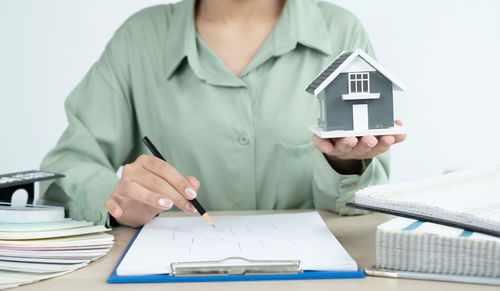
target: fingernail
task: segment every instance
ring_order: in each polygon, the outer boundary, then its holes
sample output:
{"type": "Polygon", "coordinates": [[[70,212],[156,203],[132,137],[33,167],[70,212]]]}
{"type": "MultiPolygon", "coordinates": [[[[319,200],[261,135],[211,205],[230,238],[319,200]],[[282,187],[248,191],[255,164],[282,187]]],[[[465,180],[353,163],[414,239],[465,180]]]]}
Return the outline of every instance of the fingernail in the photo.
{"type": "Polygon", "coordinates": [[[170,200],[162,198],[161,197],[158,201],[158,204],[163,207],[167,208],[171,208],[173,206],[173,202],[170,200]]]}
{"type": "Polygon", "coordinates": [[[115,208],[114,207],[111,211],[112,216],[116,218],[120,217],[122,213],[121,209],[115,208]]]}
{"type": "Polygon", "coordinates": [[[185,207],[185,209],[189,212],[193,213],[197,211],[195,207],[189,202],[188,202],[185,207]]]}
{"type": "Polygon", "coordinates": [[[184,192],[185,192],[187,198],[191,200],[195,198],[197,195],[196,191],[193,189],[189,187],[187,188],[186,188],[184,192]]]}

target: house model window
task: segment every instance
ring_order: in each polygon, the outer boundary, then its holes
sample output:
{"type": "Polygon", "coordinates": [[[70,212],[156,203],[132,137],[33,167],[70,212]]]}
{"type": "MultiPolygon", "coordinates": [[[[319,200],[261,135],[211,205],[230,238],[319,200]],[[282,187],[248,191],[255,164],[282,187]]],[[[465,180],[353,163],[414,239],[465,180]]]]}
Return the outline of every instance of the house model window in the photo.
{"type": "Polygon", "coordinates": [[[349,79],[350,89],[349,93],[363,93],[363,92],[367,93],[370,91],[369,88],[369,73],[367,72],[365,73],[350,73],[349,75],[349,79]]]}

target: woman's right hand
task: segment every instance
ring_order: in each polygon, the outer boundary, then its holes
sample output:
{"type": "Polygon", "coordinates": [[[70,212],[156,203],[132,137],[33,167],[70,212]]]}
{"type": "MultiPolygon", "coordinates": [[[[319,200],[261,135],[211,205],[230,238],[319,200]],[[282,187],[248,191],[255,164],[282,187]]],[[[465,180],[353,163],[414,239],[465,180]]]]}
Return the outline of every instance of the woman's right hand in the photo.
{"type": "Polygon", "coordinates": [[[123,166],[121,179],[117,182],[112,193],[105,202],[105,207],[108,211],[116,220],[120,224],[136,227],[143,225],[148,222],[157,215],[161,211],[170,209],[174,205],[183,211],[192,213],[197,211],[189,201],[195,198],[200,184],[196,178],[192,177],[184,177],[170,164],[156,157],[146,155],[142,155],[132,163],[123,166]]]}

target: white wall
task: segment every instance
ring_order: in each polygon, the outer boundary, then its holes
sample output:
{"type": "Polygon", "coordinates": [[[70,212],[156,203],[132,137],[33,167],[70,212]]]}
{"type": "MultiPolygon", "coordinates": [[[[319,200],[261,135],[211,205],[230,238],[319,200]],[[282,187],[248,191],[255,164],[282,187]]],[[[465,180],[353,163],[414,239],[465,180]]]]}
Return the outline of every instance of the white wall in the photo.
{"type": "Polygon", "coordinates": [[[396,182],[437,175],[445,170],[449,170],[480,166],[493,163],[500,164],[500,134],[500,64],[500,1],[490,0],[465,1],[449,0],[444,1],[420,0],[416,1],[386,0],[369,1],[355,0],[336,0],[334,2],[351,10],[360,18],[370,36],[376,51],[378,60],[408,86],[408,91],[399,95],[398,104],[399,116],[410,130],[406,143],[394,147],[392,163],[392,180],[396,182]]]}
{"type": "Polygon", "coordinates": [[[99,57],[105,45],[122,22],[129,16],[141,8],[165,1],[151,1],[114,0],[110,1],[88,0],[75,0],[71,1],[59,0],[0,0],[0,133],[0,173],[10,172],[38,168],[43,157],[55,144],[61,135],[67,124],[63,104],[66,97],[83,77],[90,67],[99,57]]]}
{"type": "MultiPolygon", "coordinates": [[[[437,175],[447,168],[460,168],[500,162],[500,156],[496,151],[500,142],[496,129],[500,122],[500,53],[500,1],[492,0],[461,1],[453,0],[440,1],[422,0],[403,1],[399,0],[338,0],[332,1],[353,11],[361,20],[370,35],[380,62],[408,85],[409,91],[399,95],[398,104],[399,116],[410,130],[408,140],[393,149],[393,181],[400,181],[437,175]]],[[[144,7],[168,1],[98,0],[0,0],[0,173],[38,168],[44,154],[53,147],[66,126],[63,101],[97,59],[116,28],[132,13],[144,7]]]]}

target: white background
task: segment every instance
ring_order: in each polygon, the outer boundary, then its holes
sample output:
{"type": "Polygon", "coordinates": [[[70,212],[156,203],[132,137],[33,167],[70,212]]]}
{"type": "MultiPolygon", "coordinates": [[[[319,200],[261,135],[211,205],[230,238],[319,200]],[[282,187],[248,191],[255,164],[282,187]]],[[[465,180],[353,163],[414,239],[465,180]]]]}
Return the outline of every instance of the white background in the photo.
{"type": "MultiPolygon", "coordinates": [[[[438,175],[447,169],[458,169],[496,163],[500,163],[500,138],[498,132],[500,120],[500,0],[459,1],[455,0],[438,1],[428,0],[380,0],[376,1],[350,0],[339,0],[334,2],[354,12],[365,26],[376,50],[378,61],[408,86],[408,91],[397,95],[397,117],[401,118],[410,131],[407,141],[393,148],[392,169],[392,181],[397,182],[438,175]]],[[[97,59],[114,32],[127,17],[144,7],[169,1],[137,0],[43,0],[0,0],[0,173],[38,168],[43,157],[55,144],[66,126],[63,101],[97,59]]]]}

